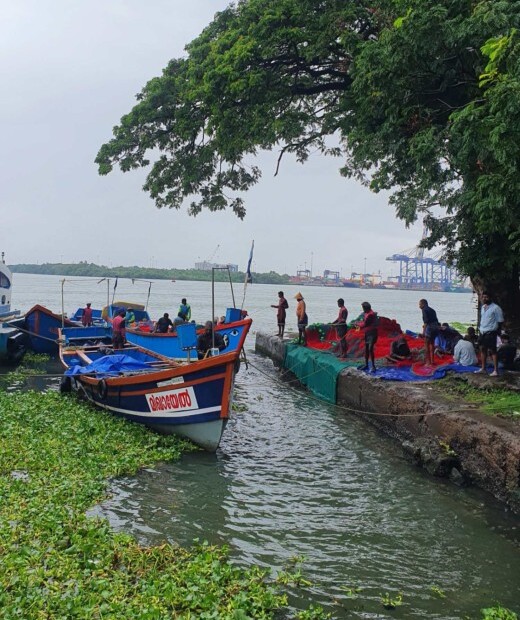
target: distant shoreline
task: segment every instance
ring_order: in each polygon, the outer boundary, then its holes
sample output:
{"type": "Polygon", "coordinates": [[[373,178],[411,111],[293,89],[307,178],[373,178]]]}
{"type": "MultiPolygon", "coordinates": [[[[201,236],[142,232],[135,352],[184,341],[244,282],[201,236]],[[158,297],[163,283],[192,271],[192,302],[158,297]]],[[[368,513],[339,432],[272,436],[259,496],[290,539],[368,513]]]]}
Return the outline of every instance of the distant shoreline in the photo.
{"type": "MultiPolygon", "coordinates": [[[[211,281],[213,272],[193,269],[168,269],[133,266],[123,266],[111,267],[84,262],[72,263],[13,264],[9,266],[13,273],[21,273],[37,275],[53,275],[83,277],[153,279],[162,280],[211,281]]],[[[267,273],[253,273],[252,277],[255,284],[291,284],[287,274],[281,275],[275,272],[267,273]]],[[[245,272],[231,272],[231,280],[235,283],[242,283],[245,279],[245,272]]],[[[215,271],[215,281],[228,281],[229,277],[227,271],[215,271]]]]}

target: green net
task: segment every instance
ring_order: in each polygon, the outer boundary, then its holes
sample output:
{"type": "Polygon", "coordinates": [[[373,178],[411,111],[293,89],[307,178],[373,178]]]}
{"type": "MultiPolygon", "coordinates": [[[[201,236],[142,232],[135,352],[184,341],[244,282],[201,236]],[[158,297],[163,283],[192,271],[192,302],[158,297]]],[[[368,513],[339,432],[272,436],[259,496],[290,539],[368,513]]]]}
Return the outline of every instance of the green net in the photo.
{"type": "Polygon", "coordinates": [[[286,352],[283,366],[297,377],[299,381],[320,398],[334,404],[336,403],[337,376],[346,367],[359,365],[359,360],[349,362],[341,361],[332,354],[288,343],[285,348],[286,352]]]}

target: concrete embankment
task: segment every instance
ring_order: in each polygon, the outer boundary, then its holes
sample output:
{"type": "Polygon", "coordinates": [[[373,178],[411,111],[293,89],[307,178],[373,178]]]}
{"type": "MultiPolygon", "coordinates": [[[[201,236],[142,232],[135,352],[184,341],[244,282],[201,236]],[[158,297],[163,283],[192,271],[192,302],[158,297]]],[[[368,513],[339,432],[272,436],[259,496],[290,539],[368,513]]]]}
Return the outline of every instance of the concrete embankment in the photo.
{"type": "MultiPolygon", "coordinates": [[[[454,400],[446,396],[437,382],[409,383],[385,381],[348,367],[338,375],[336,404],[345,408],[346,415],[352,414],[362,418],[400,443],[407,457],[415,464],[424,467],[431,475],[450,478],[456,485],[473,484],[490,493],[505,503],[515,512],[520,514],[520,425],[518,421],[485,414],[475,405],[460,398],[454,400]]],[[[286,344],[278,338],[258,332],[256,336],[256,351],[270,357],[276,365],[283,365],[286,344]]]]}

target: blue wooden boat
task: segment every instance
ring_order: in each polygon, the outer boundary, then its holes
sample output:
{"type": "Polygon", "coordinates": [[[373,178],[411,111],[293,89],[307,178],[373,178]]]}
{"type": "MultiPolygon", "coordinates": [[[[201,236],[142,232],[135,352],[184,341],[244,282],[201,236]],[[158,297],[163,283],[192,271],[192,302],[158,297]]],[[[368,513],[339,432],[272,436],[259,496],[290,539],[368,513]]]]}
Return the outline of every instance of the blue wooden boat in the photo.
{"type": "Polygon", "coordinates": [[[54,354],[58,353],[58,338],[59,330],[62,326],[69,327],[76,325],[73,321],[54,313],[40,304],[36,304],[26,313],[20,326],[24,331],[28,348],[37,353],[54,354]]]}
{"type": "MultiPolygon", "coordinates": [[[[166,357],[173,359],[185,359],[187,356],[187,351],[183,349],[179,338],[177,332],[161,333],[155,333],[142,328],[143,324],[136,323],[135,328],[126,328],[126,337],[128,342],[155,352],[166,357]]],[[[222,335],[226,345],[221,353],[226,353],[234,351],[241,351],[252,322],[250,318],[245,319],[228,323],[220,324],[215,326],[215,332],[222,335]]],[[[197,334],[201,334],[204,330],[204,326],[197,326],[197,334]]]]}
{"type": "Polygon", "coordinates": [[[216,451],[230,413],[235,370],[240,354],[238,350],[191,362],[178,362],[138,346],[127,344],[124,349],[114,351],[111,346],[111,327],[76,327],[60,329],[60,358],[66,370],[63,388],[77,390],[93,403],[118,415],[166,434],[176,434],[189,439],[206,450],[216,451]]]}
{"type": "MultiPolygon", "coordinates": [[[[102,316],[102,309],[92,309],[92,320],[94,325],[101,325],[105,322],[102,316]]],[[[69,319],[77,324],[81,324],[84,308],[82,307],[76,310],[69,318],[69,319]]]]}
{"type": "Polygon", "coordinates": [[[25,352],[24,334],[17,327],[15,323],[19,319],[20,311],[11,309],[12,273],[6,264],[4,258],[4,252],[2,252],[0,262],[0,361],[11,363],[15,363],[21,359],[25,352]]]}

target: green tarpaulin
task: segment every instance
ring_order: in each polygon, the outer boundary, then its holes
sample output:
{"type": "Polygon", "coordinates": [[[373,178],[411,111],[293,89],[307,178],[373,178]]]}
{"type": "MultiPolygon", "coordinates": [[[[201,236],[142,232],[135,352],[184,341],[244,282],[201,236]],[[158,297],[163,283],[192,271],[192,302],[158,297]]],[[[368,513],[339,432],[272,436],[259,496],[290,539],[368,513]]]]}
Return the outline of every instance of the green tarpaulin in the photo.
{"type": "Polygon", "coordinates": [[[316,396],[331,403],[336,403],[336,396],[337,378],[340,372],[346,367],[359,365],[359,361],[347,363],[339,360],[332,354],[289,343],[286,347],[286,352],[283,366],[297,377],[301,383],[308,387],[316,396]]]}

